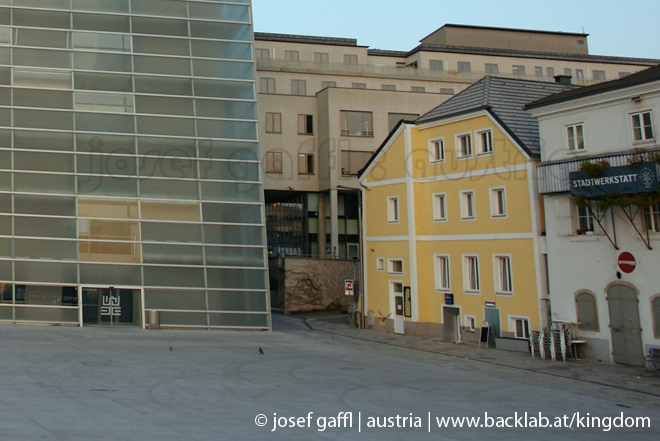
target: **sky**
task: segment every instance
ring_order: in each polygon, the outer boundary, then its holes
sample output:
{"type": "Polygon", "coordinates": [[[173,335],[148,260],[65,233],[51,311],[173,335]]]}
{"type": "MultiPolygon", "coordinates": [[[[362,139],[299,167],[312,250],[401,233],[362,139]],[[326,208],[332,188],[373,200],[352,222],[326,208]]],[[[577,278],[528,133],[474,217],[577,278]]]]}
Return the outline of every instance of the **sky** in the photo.
{"type": "Polygon", "coordinates": [[[444,0],[407,0],[401,1],[381,0],[252,0],[255,32],[281,33],[357,39],[359,45],[380,49],[408,51],[417,46],[422,38],[447,23],[457,24],[569,32],[588,33],[589,54],[660,59],[660,34],[657,30],[660,13],[660,1],[652,0],[642,3],[629,3],[618,0],[545,0],[467,0],[452,2],[444,0]]]}

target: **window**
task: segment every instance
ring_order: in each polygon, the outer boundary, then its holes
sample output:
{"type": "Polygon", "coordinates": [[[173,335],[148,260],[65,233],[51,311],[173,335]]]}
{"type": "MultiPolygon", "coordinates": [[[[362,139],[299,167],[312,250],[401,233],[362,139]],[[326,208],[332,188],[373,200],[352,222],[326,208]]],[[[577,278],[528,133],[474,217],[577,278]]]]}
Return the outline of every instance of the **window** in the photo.
{"type": "Polygon", "coordinates": [[[305,96],[306,94],[306,81],[304,80],[292,80],[291,93],[293,95],[305,96]]]}
{"type": "Polygon", "coordinates": [[[446,194],[444,193],[433,194],[433,209],[434,221],[439,222],[446,221],[447,219],[446,194]]]}
{"type": "Polygon", "coordinates": [[[479,292],[480,288],[479,267],[478,256],[464,256],[463,268],[464,274],[464,292],[479,292]]]}
{"type": "Polygon", "coordinates": [[[429,141],[429,145],[430,161],[433,162],[444,162],[445,158],[445,154],[444,139],[436,139],[429,141]]]}
{"type": "Polygon", "coordinates": [[[291,61],[299,61],[299,51],[294,51],[286,50],[285,53],[285,59],[291,61]]]}
{"type": "Polygon", "coordinates": [[[269,94],[275,94],[276,92],[276,86],[275,79],[273,78],[261,78],[260,81],[260,93],[269,94]]]}
{"type": "Polygon", "coordinates": [[[580,292],[575,297],[577,313],[578,329],[586,331],[597,332],[599,331],[599,325],[595,295],[589,292],[580,292]]]}
{"type": "Polygon", "coordinates": [[[619,78],[623,78],[630,75],[632,73],[628,72],[620,72],[619,73],[618,72],[619,78]]]}
{"type": "Polygon", "coordinates": [[[550,67],[548,67],[546,68],[547,76],[550,77],[554,77],[555,75],[555,73],[554,68],[550,67]]]}
{"type": "Polygon", "coordinates": [[[515,327],[515,338],[522,339],[530,339],[529,322],[528,318],[515,317],[511,318],[515,327]]]}
{"type": "Polygon", "coordinates": [[[266,173],[282,173],[282,152],[267,152],[266,157],[266,173]]]}
{"type": "Polygon", "coordinates": [[[314,55],[314,61],[318,63],[329,63],[329,55],[328,53],[324,53],[316,52],[314,55]]]}
{"type": "Polygon", "coordinates": [[[514,65],[512,68],[513,75],[521,75],[521,76],[526,74],[525,67],[526,66],[518,65],[514,65]]]}
{"type": "Polygon", "coordinates": [[[485,72],[491,74],[498,74],[499,72],[498,64],[494,64],[486,63],[485,66],[485,72]]]}
{"type": "Polygon", "coordinates": [[[388,259],[388,273],[390,274],[394,274],[399,275],[403,274],[403,260],[401,259],[388,259]]]}
{"type": "Polygon", "coordinates": [[[469,62],[463,62],[459,61],[457,65],[459,73],[460,72],[471,72],[471,63],[469,62]]]}
{"type": "Polygon", "coordinates": [[[413,92],[420,93],[424,93],[425,91],[425,87],[413,86],[411,88],[412,93],[413,92]]]}
{"type": "Polygon", "coordinates": [[[373,136],[372,112],[347,111],[340,111],[341,136],[373,136]]]}
{"type": "Polygon", "coordinates": [[[256,50],[255,48],[255,55],[257,59],[269,59],[270,57],[270,50],[268,49],[261,49],[257,48],[256,50]]]}
{"type": "Polygon", "coordinates": [[[572,69],[568,68],[564,68],[564,75],[568,76],[572,76],[572,69]]]}
{"type": "Polygon", "coordinates": [[[477,131],[477,144],[478,154],[486,154],[493,153],[492,130],[488,129],[489,130],[477,131]]]}
{"type": "Polygon", "coordinates": [[[660,233],[660,203],[645,208],[645,212],[647,221],[648,231],[656,233],[660,233]]]}
{"type": "Polygon", "coordinates": [[[539,66],[536,66],[535,69],[535,76],[540,77],[544,76],[543,75],[543,68],[539,66]]]}
{"type": "Polygon", "coordinates": [[[578,206],[578,226],[579,230],[577,234],[590,232],[593,233],[594,231],[594,227],[595,221],[594,217],[588,207],[578,206]]]}
{"type": "Polygon", "coordinates": [[[440,88],[440,94],[444,94],[453,95],[454,93],[454,89],[448,88],[440,88]]]}
{"type": "Polygon", "coordinates": [[[399,223],[399,208],[398,197],[388,197],[387,201],[388,221],[390,223],[399,223]]]}
{"type": "Polygon", "coordinates": [[[352,88],[355,89],[366,89],[366,84],[364,83],[352,83],[352,88]]]}
{"type": "Polygon", "coordinates": [[[348,176],[357,175],[360,169],[362,169],[373,154],[373,152],[355,151],[341,151],[341,170],[342,176],[348,176]]]}
{"type": "Polygon", "coordinates": [[[501,187],[502,188],[492,188],[490,191],[491,213],[491,217],[506,217],[507,214],[506,209],[506,205],[505,188],[501,187]]]}
{"type": "Polygon", "coordinates": [[[496,294],[505,294],[509,295],[513,294],[511,260],[510,256],[495,256],[495,266],[494,270],[495,274],[496,290],[496,294]]]}
{"type": "Polygon", "coordinates": [[[605,71],[598,70],[594,70],[593,73],[593,79],[599,81],[605,81],[606,79],[605,71]]]}
{"type": "Polygon", "coordinates": [[[344,64],[349,65],[357,65],[358,63],[358,57],[357,55],[345,54],[343,58],[344,60],[344,64]]]}
{"type": "Polygon", "coordinates": [[[274,113],[266,112],[266,133],[280,134],[282,133],[281,126],[281,113],[274,113]]]}
{"type": "Polygon", "coordinates": [[[378,271],[383,272],[381,271],[385,271],[385,262],[384,258],[377,258],[376,262],[377,270],[378,271]]]}
{"type": "Polygon", "coordinates": [[[298,157],[299,174],[314,174],[314,154],[299,154],[298,157]]]}
{"type": "Polygon", "coordinates": [[[461,218],[464,220],[472,220],[476,218],[475,210],[474,191],[462,191],[461,194],[461,218]]]}
{"type": "Polygon", "coordinates": [[[652,140],[654,139],[654,136],[652,122],[652,116],[650,111],[645,112],[637,113],[631,115],[632,119],[633,141],[638,142],[652,140]]]}
{"type": "Polygon", "coordinates": [[[576,151],[585,150],[584,131],[583,124],[574,124],[576,125],[567,126],[567,131],[568,151],[576,151]]]}
{"type": "Polygon", "coordinates": [[[579,80],[583,80],[584,78],[584,73],[583,69],[576,69],[576,78],[579,80]]]}
{"type": "Polygon", "coordinates": [[[436,291],[450,291],[450,267],[449,256],[445,255],[435,255],[435,273],[436,291]]]}
{"type": "Polygon", "coordinates": [[[444,65],[442,60],[430,60],[430,69],[432,70],[436,70],[440,71],[444,70],[444,65]]]}
{"type": "Polygon", "coordinates": [[[396,86],[394,85],[382,85],[382,90],[392,91],[396,91],[396,86]]]}
{"type": "Polygon", "coordinates": [[[465,318],[465,329],[469,332],[475,332],[476,328],[476,317],[474,316],[470,316],[466,315],[465,318]]]}
{"type": "Polygon", "coordinates": [[[306,115],[298,114],[298,135],[313,135],[314,132],[313,127],[313,115],[306,115]]]}
{"type": "Polygon", "coordinates": [[[457,158],[466,158],[472,156],[472,149],[471,134],[461,134],[456,136],[456,140],[457,158]]]}
{"type": "Polygon", "coordinates": [[[660,338],[660,296],[656,296],[652,301],[653,318],[654,326],[654,334],[655,338],[660,338]]]}
{"type": "Polygon", "coordinates": [[[388,125],[390,133],[398,123],[402,120],[411,121],[417,119],[419,116],[419,114],[395,113],[388,113],[388,125]]]}
{"type": "Polygon", "coordinates": [[[330,81],[323,81],[322,84],[322,89],[329,88],[333,88],[337,87],[336,82],[330,81]]]}

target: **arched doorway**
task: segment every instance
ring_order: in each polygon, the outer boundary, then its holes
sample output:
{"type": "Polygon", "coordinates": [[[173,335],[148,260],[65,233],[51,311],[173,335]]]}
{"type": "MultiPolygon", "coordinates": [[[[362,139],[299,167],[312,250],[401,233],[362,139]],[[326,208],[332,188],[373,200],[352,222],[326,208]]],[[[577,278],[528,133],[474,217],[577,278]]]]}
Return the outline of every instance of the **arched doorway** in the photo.
{"type": "Polygon", "coordinates": [[[641,332],[639,313],[639,303],[636,291],[630,286],[623,284],[614,284],[608,290],[608,299],[614,363],[641,366],[645,365],[644,353],[641,332]]]}

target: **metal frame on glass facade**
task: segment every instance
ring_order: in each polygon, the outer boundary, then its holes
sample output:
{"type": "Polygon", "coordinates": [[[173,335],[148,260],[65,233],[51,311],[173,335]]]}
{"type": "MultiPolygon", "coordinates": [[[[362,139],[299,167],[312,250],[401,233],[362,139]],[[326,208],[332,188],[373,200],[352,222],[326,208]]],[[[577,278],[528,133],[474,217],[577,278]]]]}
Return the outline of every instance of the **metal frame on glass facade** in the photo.
{"type": "Polygon", "coordinates": [[[0,322],[82,324],[82,289],[120,287],[140,291],[141,327],[150,321],[145,311],[158,312],[161,327],[271,329],[259,141],[258,137],[252,21],[249,1],[119,0],[0,0],[0,285],[0,322]]]}

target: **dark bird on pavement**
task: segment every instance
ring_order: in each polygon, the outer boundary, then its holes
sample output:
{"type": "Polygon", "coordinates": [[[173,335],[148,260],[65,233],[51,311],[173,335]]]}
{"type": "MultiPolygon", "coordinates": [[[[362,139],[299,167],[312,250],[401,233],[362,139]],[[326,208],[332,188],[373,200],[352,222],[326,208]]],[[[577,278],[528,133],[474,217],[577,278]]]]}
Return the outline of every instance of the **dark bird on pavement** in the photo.
{"type": "Polygon", "coordinates": [[[259,353],[263,355],[264,353],[264,352],[260,346],[259,351],[259,353]]]}

